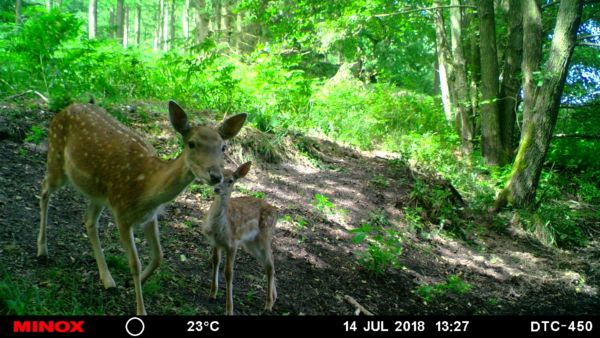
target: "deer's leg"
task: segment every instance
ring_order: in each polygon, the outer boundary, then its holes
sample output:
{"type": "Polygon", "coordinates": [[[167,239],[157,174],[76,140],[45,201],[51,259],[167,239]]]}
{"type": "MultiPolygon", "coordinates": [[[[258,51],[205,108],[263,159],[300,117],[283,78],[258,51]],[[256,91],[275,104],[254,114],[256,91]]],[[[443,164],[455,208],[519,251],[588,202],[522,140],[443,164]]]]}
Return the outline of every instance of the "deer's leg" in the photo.
{"type": "Polygon", "coordinates": [[[228,248],[226,252],[225,276],[226,282],[226,315],[233,315],[233,301],[232,292],[233,286],[232,288],[233,278],[233,270],[234,264],[237,248],[228,248]]]}
{"type": "Polygon", "coordinates": [[[276,288],[275,283],[275,277],[274,279],[275,272],[273,255],[270,246],[266,249],[264,266],[267,279],[267,290],[265,306],[265,310],[271,311],[274,303],[275,303],[277,296],[276,288]]]}
{"type": "Polygon", "coordinates": [[[100,244],[98,233],[98,221],[100,214],[104,208],[102,205],[92,202],[91,201],[86,212],[85,221],[86,230],[91,243],[94,255],[98,266],[100,278],[102,281],[105,288],[115,287],[115,283],[107,266],[104,254],[100,244]]]}
{"type": "Polygon", "coordinates": [[[48,256],[47,241],[46,235],[47,219],[48,210],[50,195],[64,184],[61,175],[58,173],[53,173],[50,169],[50,164],[49,168],[42,183],[40,199],[40,225],[37,243],[37,256],[48,256]]]}
{"type": "Polygon", "coordinates": [[[144,232],[150,248],[151,254],[151,261],[147,267],[144,270],[141,276],[141,283],[143,284],[147,279],[155,270],[160,264],[163,258],[163,253],[160,242],[159,237],[158,221],[156,215],[152,221],[148,222],[144,227],[144,232]]]}
{"type": "Polygon", "coordinates": [[[211,286],[209,297],[211,299],[216,299],[218,288],[218,279],[219,267],[221,259],[221,250],[216,246],[212,248],[212,257],[211,261],[212,265],[211,286]]]}
{"type": "Polygon", "coordinates": [[[125,224],[118,224],[121,240],[127,256],[128,258],[129,265],[133,279],[133,283],[135,288],[136,298],[136,311],[137,315],[146,315],[141,284],[141,266],[138,255],[134,240],[133,230],[133,226],[129,226],[125,224]]]}

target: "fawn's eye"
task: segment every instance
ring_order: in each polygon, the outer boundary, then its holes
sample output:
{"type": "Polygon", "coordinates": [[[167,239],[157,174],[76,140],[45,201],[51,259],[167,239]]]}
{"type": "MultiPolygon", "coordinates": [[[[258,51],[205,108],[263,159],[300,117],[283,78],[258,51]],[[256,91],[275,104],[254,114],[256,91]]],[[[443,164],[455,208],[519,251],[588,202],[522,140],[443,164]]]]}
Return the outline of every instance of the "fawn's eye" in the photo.
{"type": "Polygon", "coordinates": [[[225,152],[227,148],[226,144],[225,146],[224,144],[222,147],[222,152],[225,152]]]}
{"type": "Polygon", "coordinates": [[[189,148],[194,148],[196,146],[194,142],[189,142],[188,144],[189,148]]]}
{"type": "Polygon", "coordinates": [[[235,181],[233,179],[229,179],[228,182],[230,184],[231,184],[235,181]]]}

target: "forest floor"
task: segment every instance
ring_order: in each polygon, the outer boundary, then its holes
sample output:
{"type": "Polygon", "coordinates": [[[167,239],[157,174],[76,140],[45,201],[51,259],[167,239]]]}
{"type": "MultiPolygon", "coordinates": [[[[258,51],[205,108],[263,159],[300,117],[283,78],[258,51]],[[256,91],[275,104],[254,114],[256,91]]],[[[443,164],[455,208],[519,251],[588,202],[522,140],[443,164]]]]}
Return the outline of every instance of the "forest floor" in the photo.
{"type": "MultiPolygon", "coordinates": [[[[414,231],[405,221],[402,206],[409,201],[415,177],[410,169],[388,159],[389,154],[360,152],[322,139],[303,137],[313,160],[287,159],[278,164],[262,162],[254,165],[249,176],[239,184],[244,194],[259,195],[281,210],[274,241],[278,298],[271,315],[346,315],[355,313],[355,307],[345,300],[348,295],[374,314],[385,315],[468,314],[600,314],[600,245],[596,240],[584,248],[564,250],[541,245],[518,227],[509,224],[501,230],[494,230],[485,217],[478,217],[468,241],[460,240],[442,231],[414,231]],[[374,274],[357,262],[365,244],[354,244],[351,231],[374,217],[384,215],[403,235],[400,268],[386,268],[382,273],[374,274]],[[325,195],[332,204],[320,205],[315,201],[315,194],[325,195]],[[452,280],[472,287],[452,287],[452,280]]],[[[5,129],[0,131],[0,313],[49,314],[131,314],[135,310],[134,292],[114,221],[106,211],[101,218],[100,238],[118,288],[104,291],[82,221],[86,201],[70,187],[53,194],[50,204],[48,236],[50,259],[44,262],[36,260],[36,242],[39,219],[39,191],[45,168],[45,148],[24,141],[24,136],[34,122],[47,123],[51,115],[36,107],[0,104],[0,117],[5,129]],[[16,115],[34,116],[33,120],[9,118],[16,115]]],[[[187,190],[166,207],[159,219],[165,261],[144,286],[146,306],[149,314],[222,314],[224,310],[223,282],[216,302],[209,302],[210,268],[209,247],[198,228],[210,204],[210,189],[196,186],[187,190]]],[[[245,252],[240,252],[235,265],[234,300],[236,314],[263,314],[266,280],[257,262],[245,252]]],[[[158,133],[144,133],[159,150],[167,139],[174,138],[164,112],[151,117],[159,120],[158,133]]],[[[143,263],[148,261],[148,248],[139,228],[136,236],[143,263]]],[[[132,122],[132,127],[142,133],[149,130],[132,122]]],[[[239,150],[230,157],[240,163],[239,150]]],[[[241,143],[250,135],[241,133],[241,143]]]]}

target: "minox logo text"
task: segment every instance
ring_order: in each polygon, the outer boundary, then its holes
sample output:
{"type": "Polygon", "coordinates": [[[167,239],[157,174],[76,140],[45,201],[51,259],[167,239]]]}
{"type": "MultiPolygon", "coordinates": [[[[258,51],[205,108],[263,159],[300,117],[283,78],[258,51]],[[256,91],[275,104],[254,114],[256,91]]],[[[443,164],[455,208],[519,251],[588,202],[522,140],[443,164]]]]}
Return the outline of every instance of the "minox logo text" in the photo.
{"type": "Polygon", "coordinates": [[[85,333],[83,325],[86,321],[71,321],[61,320],[57,321],[49,320],[46,321],[42,320],[27,320],[23,321],[13,321],[13,332],[16,333],[85,333]]]}

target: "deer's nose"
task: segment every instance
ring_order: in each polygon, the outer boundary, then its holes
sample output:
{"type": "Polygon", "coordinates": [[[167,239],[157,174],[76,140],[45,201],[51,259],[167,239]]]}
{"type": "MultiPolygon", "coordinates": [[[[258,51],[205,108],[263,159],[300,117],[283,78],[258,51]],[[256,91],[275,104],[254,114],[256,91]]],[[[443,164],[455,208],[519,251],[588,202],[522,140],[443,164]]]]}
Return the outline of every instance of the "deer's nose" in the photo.
{"type": "Polygon", "coordinates": [[[210,180],[211,184],[217,184],[221,182],[222,180],[222,175],[214,174],[211,173],[210,176],[210,180]]]}

